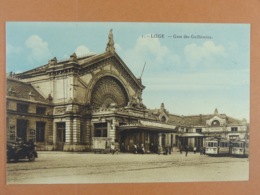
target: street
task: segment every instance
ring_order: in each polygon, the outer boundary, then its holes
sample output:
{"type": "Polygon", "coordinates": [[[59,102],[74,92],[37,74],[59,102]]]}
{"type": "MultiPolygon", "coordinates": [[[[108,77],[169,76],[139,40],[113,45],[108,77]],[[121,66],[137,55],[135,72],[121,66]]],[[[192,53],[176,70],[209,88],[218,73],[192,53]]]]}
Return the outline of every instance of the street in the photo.
{"type": "Polygon", "coordinates": [[[175,152],[169,155],[145,154],[131,154],[127,153],[111,154],[106,154],[59,152],[54,152],[38,151],[38,157],[34,162],[28,162],[28,160],[21,160],[16,163],[12,162],[7,164],[7,184],[50,184],[73,183],[110,183],[163,182],[173,182],[228,181],[245,181],[249,179],[249,163],[248,158],[220,157],[210,157],[206,155],[194,154],[190,152],[187,157],[183,154],[175,152]]]}

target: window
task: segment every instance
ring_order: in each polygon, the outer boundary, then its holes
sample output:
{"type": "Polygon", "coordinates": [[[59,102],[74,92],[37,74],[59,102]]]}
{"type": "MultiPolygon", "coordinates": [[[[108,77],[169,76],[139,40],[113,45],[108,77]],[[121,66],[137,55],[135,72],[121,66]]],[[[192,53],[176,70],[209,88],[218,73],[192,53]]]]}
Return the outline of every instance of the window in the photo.
{"type": "Polygon", "coordinates": [[[28,104],[24,104],[18,103],[17,106],[17,112],[24,113],[28,113],[28,109],[29,105],[28,104]]]}
{"type": "Polygon", "coordinates": [[[107,137],[107,123],[97,123],[99,124],[95,124],[95,128],[94,135],[96,137],[107,137]]]}
{"type": "Polygon", "coordinates": [[[196,129],[196,133],[202,133],[202,129],[196,129]]]}
{"type": "Polygon", "coordinates": [[[161,122],[166,123],[166,117],[164,116],[161,117],[161,122]]]}
{"type": "Polygon", "coordinates": [[[220,147],[229,147],[229,143],[227,142],[220,142],[220,147]]]}
{"type": "Polygon", "coordinates": [[[56,137],[57,135],[57,142],[60,143],[65,142],[66,140],[66,123],[64,122],[59,122],[57,123],[56,124],[57,132],[56,137]]]}
{"type": "Polygon", "coordinates": [[[36,109],[36,114],[41,115],[45,115],[46,109],[47,108],[43,107],[37,106],[36,109]]]}
{"type": "Polygon", "coordinates": [[[102,130],[97,130],[99,129],[95,130],[95,137],[102,137],[102,130]]]}
{"type": "Polygon", "coordinates": [[[231,132],[237,132],[238,130],[238,128],[236,127],[231,127],[231,132]]]}
{"type": "Polygon", "coordinates": [[[213,126],[220,126],[220,122],[218,120],[214,120],[211,124],[213,126]]]}
{"type": "Polygon", "coordinates": [[[217,147],[218,145],[218,143],[216,142],[208,142],[208,147],[217,147]]]}
{"type": "Polygon", "coordinates": [[[45,138],[45,122],[36,122],[36,142],[44,142],[45,138]]]}
{"type": "Polygon", "coordinates": [[[80,142],[83,143],[84,143],[85,139],[84,127],[82,123],[80,125],[80,142]]]}

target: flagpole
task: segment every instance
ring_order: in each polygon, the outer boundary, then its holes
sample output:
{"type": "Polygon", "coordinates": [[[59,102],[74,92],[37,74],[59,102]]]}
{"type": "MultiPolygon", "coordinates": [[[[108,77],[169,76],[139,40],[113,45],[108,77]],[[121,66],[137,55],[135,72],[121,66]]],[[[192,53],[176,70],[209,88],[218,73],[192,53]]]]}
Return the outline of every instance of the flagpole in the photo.
{"type": "Polygon", "coordinates": [[[145,63],[143,67],[142,72],[140,78],[141,79],[145,68],[146,62],[145,60],[145,63]]]}

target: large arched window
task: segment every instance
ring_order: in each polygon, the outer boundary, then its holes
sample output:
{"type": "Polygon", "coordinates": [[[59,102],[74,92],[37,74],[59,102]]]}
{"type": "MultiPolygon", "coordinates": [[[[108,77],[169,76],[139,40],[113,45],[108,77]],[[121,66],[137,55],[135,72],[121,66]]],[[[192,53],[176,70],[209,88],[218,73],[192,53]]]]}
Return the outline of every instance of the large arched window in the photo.
{"type": "Polygon", "coordinates": [[[106,107],[106,108],[110,106],[113,103],[117,104],[120,108],[126,106],[129,100],[128,99],[127,93],[124,87],[116,78],[109,76],[105,76],[98,80],[94,87],[93,88],[91,94],[91,105],[95,108],[106,107]]]}

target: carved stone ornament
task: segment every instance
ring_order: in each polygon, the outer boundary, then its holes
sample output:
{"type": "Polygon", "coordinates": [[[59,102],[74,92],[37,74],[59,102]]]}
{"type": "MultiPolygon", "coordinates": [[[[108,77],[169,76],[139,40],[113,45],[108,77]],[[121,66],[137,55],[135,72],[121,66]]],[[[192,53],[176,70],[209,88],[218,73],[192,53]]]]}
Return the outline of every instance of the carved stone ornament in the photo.
{"type": "Polygon", "coordinates": [[[64,113],[66,108],[64,107],[58,107],[57,109],[56,107],[54,113],[57,114],[63,114],[64,113]]]}
{"type": "Polygon", "coordinates": [[[55,56],[53,59],[49,60],[49,65],[53,65],[57,64],[57,58],[55,56]]]}
{"type": "Polygon", "coordinates": [[[146,109],[146,106],[143,104],[142,99],[142,91],[140,90],[138,90],[134,96],[133,95],[130,101],[129,100],[127,107],[141,108],[146,109]]]}
{"type": "Polygon", "coordinates": [[[72,53],[74,54],[70,55],[70,61],[77,62],[77,57],[76,53],[72,53]]]}
{"type": "Polygon", "coordinates": [[[108,41],[106,49],[106,51],[115,52],[114,42],[112,29],[111,29],[108,36],[108,41]]]}

